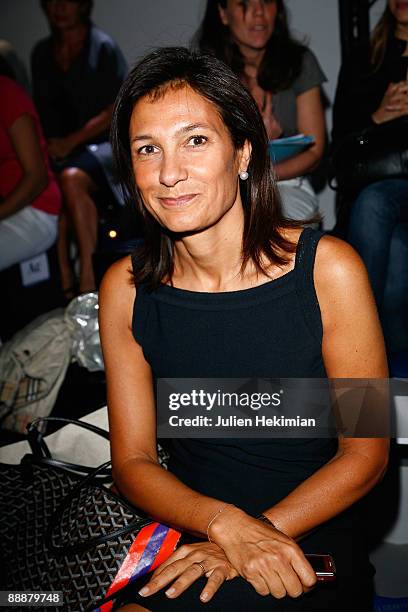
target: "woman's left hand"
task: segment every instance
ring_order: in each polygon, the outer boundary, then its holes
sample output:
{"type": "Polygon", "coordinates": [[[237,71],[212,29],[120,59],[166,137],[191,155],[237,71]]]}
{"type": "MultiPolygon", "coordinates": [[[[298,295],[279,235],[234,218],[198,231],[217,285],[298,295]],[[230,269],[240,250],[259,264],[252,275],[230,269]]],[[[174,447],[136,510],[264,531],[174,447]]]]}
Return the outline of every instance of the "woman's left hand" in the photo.
{"type": "Polygon", "coordinates": [[[208,528],[208,537],[223,549],[227,558],[238,572],[240,576],[249,582],[259,594],[265,596],[270,594],[275,598],[279,599],[288,596],[296,599],[316,584],[316,575],[296,541],[272,525],[267,524],[249,515],[231,504],[228,508],[217,515],[208,528]]]}
{"type": "Polygon", "coordinates": [[[279,122],[276,118],[273,113],[272,106],[272,92],[265,92],[265,96],[263,104],[260,110],[268,136],[268,139],[271,140],[279,138],[283,132],[282,127],[279,122]]]}
{"type": "Polygon", "coordinates": [[[200,595],[201,602],[209,601],[226,580],[231,580],[239,575],[229,562],[221,548],[215,544],[204,541],[198,543],[182,545],[154,572],[151,579],[139,593],[143,596],[151,595],[172,583],[171,587],[166,591],[166,595],[172,599],[177,597],[182,593],[198,579],[205,575],[209,579],[200,595]]]}

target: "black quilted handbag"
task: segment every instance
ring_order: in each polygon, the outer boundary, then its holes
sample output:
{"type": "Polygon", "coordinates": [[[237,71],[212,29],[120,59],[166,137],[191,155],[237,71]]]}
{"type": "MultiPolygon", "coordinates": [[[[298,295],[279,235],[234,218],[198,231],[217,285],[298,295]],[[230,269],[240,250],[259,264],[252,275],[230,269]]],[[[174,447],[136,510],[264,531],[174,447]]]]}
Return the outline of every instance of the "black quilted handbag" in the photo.
{"type": "MultiPolygon", "coordinates": [[[[178,532],[149,518],[104,485],[111,480],[110,461],[94,468],[63,462],[52,457],[35,421],[29,428],[29,441],[33,453],[25,456],[19,465],[0,464],[0,551],[7,570],[3,574],[3,589],[29,591],[62,591],[64,600],[63,611],[80,612],[97,609],[103,612],[111,610],[115,596],[133,581],[159,565],[174,551],[180,536],[178,532]]],[[[62,419],[66,422],[74,423],[109,439],[108,432],[87,423],[62,419]]]]}

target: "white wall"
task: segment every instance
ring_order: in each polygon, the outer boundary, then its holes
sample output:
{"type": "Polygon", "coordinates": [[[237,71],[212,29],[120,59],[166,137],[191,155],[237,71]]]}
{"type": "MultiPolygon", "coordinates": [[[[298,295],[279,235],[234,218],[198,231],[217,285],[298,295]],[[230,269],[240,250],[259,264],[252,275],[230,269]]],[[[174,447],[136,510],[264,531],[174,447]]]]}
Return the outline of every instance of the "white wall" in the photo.
{"type": "MultiPolygon", "coordinates": [[[[93,20],[119,43],[126,57],[131,64],[140,56],[146,53],[150,48],[161,45],[187,45],[200,20],[205,4],[205,0],[95,0],[94,5],[93,20]]],[[[48,34],[47,24],[41,9],[39,0],[0,0],[0,37],[8,39],[28,66],[30,53],[35,42],[48,34]]]]}
{"type": "MultiPolygon", "coordinates": [[[[205,6],[205,0],[95,0],[94,21],[118,42],[130,64],[151,48],[160,45],[187,45],[199,23],[205,6]]],[[[336,83],[340,60],[340,41],[337,0],[286,0],[293,28],[300,37],[307,36],[310,46],[316,54],[328,78],[325,89],[329,101],[333,102],[336,83]]],[[[28,66],[30,52],[35,42],[42,37],[47,35],[47,24],[40,8],[39,0],[0,0],[0,37],[8,39],[28,66]]],[[[319,196],[320,207],[324,215],[324,227],[331,228],[334,222],[334,195],[327,187],[319,196]]],[[[380,0],[372,10],[374,20],[380,14],[385,0],[380,0]]],[[[331,107],[327,112],[327,121],[329,132],[331,128],[331,107]]]]}
{"type": "MultiPolygon", "coordinates": [[[[340,65],[340,35],[338,11],[338,0],[286,0],[291,20],[292,29],[297,36],[301,38],[306,35],[309,45],[316,55],[328,80],[324,85],[325,94],[330,104],[326,112],[326,120],[329,135],[331,130],[332,106],[334,99],[338,72],[340,65]]],[[[323,227],[330,230],[335,223],[334,204],[334,192],[327,186],[319,194],[319,205],[323,218],[323,227]]]]}

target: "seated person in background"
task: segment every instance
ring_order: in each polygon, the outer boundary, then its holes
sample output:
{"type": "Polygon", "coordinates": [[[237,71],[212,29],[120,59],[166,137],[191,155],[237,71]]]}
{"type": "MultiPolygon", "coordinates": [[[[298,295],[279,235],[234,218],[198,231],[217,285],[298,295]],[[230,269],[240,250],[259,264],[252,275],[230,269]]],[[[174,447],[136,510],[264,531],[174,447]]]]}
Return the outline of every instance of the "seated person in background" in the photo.
{"type": "MultiPolygon", "coordinates": [[[[408,348],[408,176],[403,178],[381,180],[366,187],[358,194],[354,194],[355,200],[352,206],[347,235],[349,241],[359,253],[367,268],[376,301],[382,320],[388,348],[390,352],[408,348]]],[[[334,148],[341,142],[342,137],[364,128],[384,124],[393,120],[407,121],[408,111],[408,4],[392,0],[388,0],[385,10],[373,33],[371,44],[371,53],[369,65],[354,57],[342,67],[337,88],[333,119],[333,136],[334,148]]]]}
{"type": "Polygon", "coordinates": [[[387,460],[388,440],[375,438],[207,439],[174,438],[169,441],[170,458],[167,471],[157,463],[155,384],[158,378],[308,378],[387,377],[387,370],[382,335],[365,268],[350,245],[283,217],[267,150],[267,134],[256,104],[237,76],[222,62],[210,55],[198,56],[180,47],[151,52],[130,74],[117,99],[112,124],[112,142],[121,178],[136,209],[143,213],[146,227],[145,248],[111,266],[100,288],[100,332],[107,378],[110,433],[114,481],[119,491],[135,505],[157,519],[198,537],[197,543],[181,546],[156,574],[150,589],[138,595],[141,583],[136,580],[122,602],[126,611],[202,610],[290,612],[344,612],[351,604],[360,612],[372,611],[372,575],[356,504],[382,476],[387,460]],[[331,552],[337,567],[337,580],[331,589],[317,587],[302,597],[317,580],[302,552],[331,552]],[[158,589],[174,586],[168,597],[158,589]],[[273,524],[256,519],[263,512],[273,524]]]}
{"type": "Polygon", "coordinates": [[[287,218],[302,220],[312,217],[318,210],[318,201],[307,175],[316,167],[323,154],[325,138],[325,122],[321,99],[320,86],[326,79],[312,51],[292,38],[288,26],[287,14],[283,0],[208,0],[206,12],[200,29],[196,37],[199,49],[212,52],[234,70],[255,99],[260,110],[270,139],[292,136],[300,132],[314,137],[315,143],[306,151],[275,165],[275,170],[284,213],[287,218]]]}
{"type": "Polygon", "coordinates": [[[57,239],[57,222],[61,204],[61,195],[56,181],[50,168],[45,140],[42,133],[39,119],[33,103],[24,89],[8,77],[0,75],[0,271],[16,263],[23,261],[47,250],[57,239]]]}
{"type": "Polygon", "coordinates": [[[78,246],[80,267],[79,292],[96,289],[91,256],[96,248],[98,215],[93,196],[99,189],[108,201],[115,200],[104,171],[111,162],[111,150],[107,141],[113,102],[127,71],[127,65],[117,44],[106,34],[90,22],[92,0],[40,0],[51,29],[51,36],[37,43],[32,54],[32,68],[33,94],[48,141],[49,152],[55,163],[55,168],[58,173],[66,207],[60,223],[59,254],[63,287],[68,299],[74,295],[74,279],[68,256],[67,231],[67,213],[72,221],[78,246]],[[100,145],[88,148],[89,143],[100,145]]]}

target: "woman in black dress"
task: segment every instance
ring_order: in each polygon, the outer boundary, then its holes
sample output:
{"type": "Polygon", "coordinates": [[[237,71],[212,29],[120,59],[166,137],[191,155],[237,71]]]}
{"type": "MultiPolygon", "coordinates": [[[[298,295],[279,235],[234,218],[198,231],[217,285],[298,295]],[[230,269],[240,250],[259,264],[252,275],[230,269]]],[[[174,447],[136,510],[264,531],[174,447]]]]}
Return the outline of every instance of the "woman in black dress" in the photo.
{"type": "Polygon", "coordinates": [[[172,439],[167,472],[157,462],[154,382],[159,378],[338,377],[383,377],[387,375],[382,337],[365,270],[355,252],[343,242],[282,218],[267,149],[267,135],[257,105],[231,70],[213,57],[192,54],[185,49],[169,48],[152,53],[131,72],[118,97],[113,120],[113,146],[123,181],[145,218],[147,239],[144,251],[116,263],[107,273],[100,289],[100,327],[108,384],[108,398],[114,480],[120,492],[150,515],[195,537],[195,541],[180,547],[145,586],[140,581],[120,604],[124,610],[195,610],[205,605],[209,610],[344,610],[353,603],[359,611],[370,609],[371,573],[354,505],[379,481],[387,464],[388,441],[383,439],[172,439]],[[333,588],[313,587],[317,579],[303,553],[333,553],[337,566],[337,582],[333,588]],[[270,521],[258,520],[260,513],[270,521]]]}

